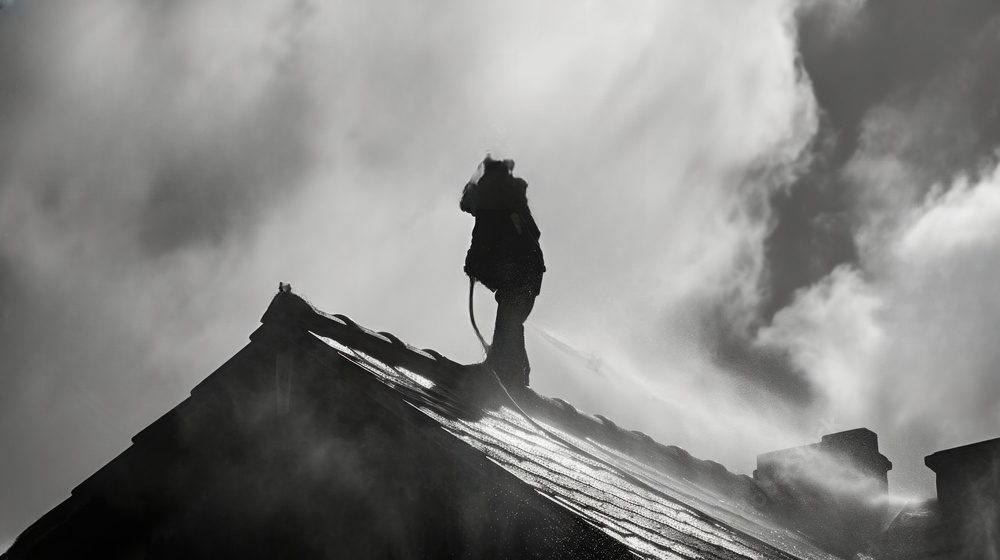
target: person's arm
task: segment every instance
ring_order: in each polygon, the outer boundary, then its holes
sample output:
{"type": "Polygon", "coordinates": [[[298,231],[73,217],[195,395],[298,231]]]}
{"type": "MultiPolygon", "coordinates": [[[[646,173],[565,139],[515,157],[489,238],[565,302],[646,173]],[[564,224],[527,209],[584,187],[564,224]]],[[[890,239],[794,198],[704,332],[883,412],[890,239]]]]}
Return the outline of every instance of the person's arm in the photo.
{"type": "Polygon", "coordinates": [[[460,209],[475,216],[480,205],[479,202],[479,183],[484,174],[484,164],[480,163],[472,176],[464,187],[460,203],[460,209]]]}
{"type": "Polygon", "coordinates": [[[460,209],[475,216],[478,205],[478,185],[472,182],[467,182],[463,190],[460,202],[460,209]]]}

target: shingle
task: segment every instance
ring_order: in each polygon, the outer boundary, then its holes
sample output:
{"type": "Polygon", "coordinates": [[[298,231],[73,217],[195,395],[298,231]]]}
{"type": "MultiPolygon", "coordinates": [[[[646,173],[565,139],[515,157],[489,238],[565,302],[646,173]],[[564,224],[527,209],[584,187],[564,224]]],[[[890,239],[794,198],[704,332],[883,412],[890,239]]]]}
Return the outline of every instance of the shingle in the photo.
{"type": "Polygon", "coordinates": [[[463,376],[482,376],[471,385],[481,388],[495,382],[487,370],[471,368],[458,372],[451,361],[430,350],[420,351],[416,366],[396,366],[398,348],[408,348],[387,332],[379,336],[389,341],[384,349],[364,342],[357,345],[336,338],[337,329],[325,329],[320,325],[315,336],[330,345],[330,350],[348,355],[357,365],[397,392],[401,398],[440,424],[442,428],[546,496],[629,547],[639,558],[702,558],[707,560],[772,559],[835,560],[796,534],[775,525],[750,505],[752,487],[750,478],[733,474],[717,463],[695,459],[682,449],[661,445],[645,434],[627,431],[603,416],[590,417],[581,413],[566,401],[544,398],[525,388],[508,394],[494,386],[491,398],[476,402],[463,376]],[[467,414],[470,406],[478,407],[475,414],[467,414]]]}

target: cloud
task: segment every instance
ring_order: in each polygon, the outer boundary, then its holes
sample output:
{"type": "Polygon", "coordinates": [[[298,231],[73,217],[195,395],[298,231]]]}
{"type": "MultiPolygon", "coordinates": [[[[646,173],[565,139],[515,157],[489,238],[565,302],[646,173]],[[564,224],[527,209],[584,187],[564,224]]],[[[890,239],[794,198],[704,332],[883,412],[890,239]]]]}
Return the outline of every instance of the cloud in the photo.
{"type": "Polygon", "coordinates": [[[859,401],[862,395],[873,395],[874,378],[858,372],[871,371],[872,353],[880,346],[885,335],[872,317],[879,312],[882,303],[876,295],[869,292],[869,288],[857,271],[845,266],[836,269],[821,282],[799,293],[794,303],[778,312],[773,322],[758,333],[760,343],[769,347],[779,346],[791,352],[798,367],[817,388],[822,399],[821,408],[858,422],[861,411],[869,410],[866,403],[859,401]]]}
{"type": "Polygon", "coordinates": [[[793,299],[795,291],[819,281],[839,265],[857,263],[861,249],[856,242],[859,229],[871,232],[874,221],[891,219],[899,206],[917,203],[934,182],[948,182],[957,173],[978,170],[1000,139],[1000,123],[996,109],[996,71],[991,61],[997,50],[997,10],[995,4],[972,0],[947,5],[921,0],[917,2],[803,2],[797,12],[799,51],[821,111],[819,135],[814,139],[812,164],[789,189],[776,192],[771,200],[775,223],[765,243],[768,269],[762,313],[765,321],[793,299]]]}

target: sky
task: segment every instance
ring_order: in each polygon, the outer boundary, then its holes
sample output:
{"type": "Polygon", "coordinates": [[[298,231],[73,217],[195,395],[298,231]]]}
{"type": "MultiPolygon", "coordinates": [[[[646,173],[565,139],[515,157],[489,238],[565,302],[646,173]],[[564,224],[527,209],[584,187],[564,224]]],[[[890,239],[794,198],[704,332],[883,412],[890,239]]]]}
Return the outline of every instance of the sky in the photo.
{"type": "MultiPolygon", "coordinates": [[[[758,453],[816,441],[821,434],[864,426],[879,433],[881,451],[893,461],[890,490],[904,497],[932,497],[934,480],[921,459],[938,450],[1000,436],[1000,301],[994,287],[1000,282],[1000,66],[1000,6],[991,0],[714,0],[638,0],[627,5],[591,0],[513,1],[261,0],[227,1],[22,0],[0,4],[0,491],[0,548],[129,444],[130,437],[185,398],[191,388],[245,344],[281,280],[321,308],[466,363],[483,358],[466,312],[467,280],[461,270],[473,220],[457,208],[460,190],[486,152],[515,159],[540,228],[548,271],[527,328],[532,388],[749,475],[758,453]]],[[[480,325],[490,325],[495,304],[482,288],[475,307],[480,325]]]]}

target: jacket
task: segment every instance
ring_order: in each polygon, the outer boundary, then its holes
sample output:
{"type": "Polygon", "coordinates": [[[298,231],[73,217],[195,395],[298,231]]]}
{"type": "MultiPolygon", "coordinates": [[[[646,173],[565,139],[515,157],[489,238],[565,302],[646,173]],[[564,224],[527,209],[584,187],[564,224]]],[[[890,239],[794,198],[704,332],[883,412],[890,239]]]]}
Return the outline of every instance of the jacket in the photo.
{"type": "Polygon", "coordinates": [[[542,274],[546,271],[539,242],[540,232],[531,214],[526,197],[527,184],[523,179],[514,177],[502,162],[487,161],[481,178],[476,182],[466,183],[459,207],[474,216],[476,220],[472,235],[472,241],[466,257],[465,272],[492,291],[500,289],[513,290],[536,295],[540,292],[542,274]]]}

